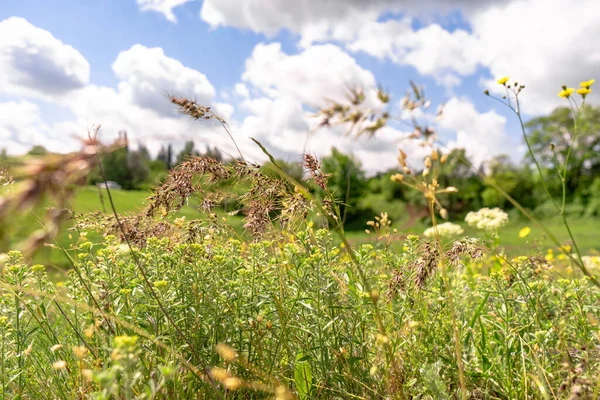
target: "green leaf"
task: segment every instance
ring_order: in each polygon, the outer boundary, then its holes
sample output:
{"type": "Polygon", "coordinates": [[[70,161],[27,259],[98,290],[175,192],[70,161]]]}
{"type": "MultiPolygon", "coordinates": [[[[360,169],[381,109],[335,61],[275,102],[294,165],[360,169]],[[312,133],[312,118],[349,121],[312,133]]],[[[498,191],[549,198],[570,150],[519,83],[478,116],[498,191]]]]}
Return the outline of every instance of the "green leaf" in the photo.
{"type": "Polygon", "coordinates": [[[301,352],[296,356],[296,360],[294,370],[294,376],[296,387],[300,400],[308,399],[312,388],[312,372],[310,366],[308,362],[310,356],[306,356],[301,352]]]}

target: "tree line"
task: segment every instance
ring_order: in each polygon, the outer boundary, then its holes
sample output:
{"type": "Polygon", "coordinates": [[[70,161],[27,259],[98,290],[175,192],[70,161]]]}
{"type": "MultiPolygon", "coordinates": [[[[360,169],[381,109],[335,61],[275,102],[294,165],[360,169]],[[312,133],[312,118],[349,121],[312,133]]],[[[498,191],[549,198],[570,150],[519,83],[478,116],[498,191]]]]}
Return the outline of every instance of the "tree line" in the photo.
{"type": "MultiPolygon", "coordinates": [[[[558,108],[548,115],[534,118],[527,123],[529,142],[538,159],[547,186],[552,196],[558,197],[561,193],[561,175],[564,171],[558,169],[570,150],[568,171],[564,176],[567,189],[568,213],[586,216],[600,215],[600,107],[589,106],[586,110],[578,135],[572,136],[573,121],[570,108],[558,108]]],[[[491,186],[493,182],[521,204],[541,217],[549,217],[555,215],[555,210],[541,186],[539,172],[528,154],[520,162],[514,163],[507,155],[497,156],[476,171],[466,162],[468,158],[463,149],[455,149],[450,153],[439,177],[441,187],[454,186],[459,190],[443,199],[450,214],[460,217],[470,210],[486,207],[501,207],[510,211],[512,205],[491,186]]],[[[327,189],[334,192],[341,203],[340,207],[341,215],[348,228],[364,228],[365,222],[384,210],[393,219],[406,219],[408,215],[416,216],[425,215],[426,200],[418,193],[390,180],[391,176],[398,173],[400,169],[391,169],[373,176],[367,176],[359,161],[350,154],[345,154],[334,148],[330,155],[321,159],[322,171],[331,175],[327,189]]],[[[163,180],[168,172],[192,156],[206,156],[222,162],[224,157],[217,147],[206,146],[203,151],[196,148],[193,141],[187,141],[181,151],[175,153],[171,144],[165,144],[154,158],[143,144],[135,150],[125,146],[102,156],[107,180],[115,181],[125,189],[145,189],[163,180]]],[[[278,160],[289,175],[298,180],[303,180],[302,162],[278,160]]],[[[89,175],[89,183],[93,184],[104,181],[98,170],[89,175]]],[[[29,153],[33,155],[42,155],[46,150],[41,146],[34,146],[29,153]]],[[[126,133],[122,132],[122,139],[126,139],[126,133]]],[[[320,189],[315,187],[317,195],[320,189]]]]}

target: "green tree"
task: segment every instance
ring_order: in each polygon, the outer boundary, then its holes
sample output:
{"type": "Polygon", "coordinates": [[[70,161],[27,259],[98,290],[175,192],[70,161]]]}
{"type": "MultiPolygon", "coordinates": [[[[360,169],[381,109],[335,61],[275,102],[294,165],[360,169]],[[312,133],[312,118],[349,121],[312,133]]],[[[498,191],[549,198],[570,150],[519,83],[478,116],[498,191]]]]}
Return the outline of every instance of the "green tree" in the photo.
{"type": "Polygon", "coordinates": [[[27,154],[30,155],[38,156],[42,156],[48,154],[48,151],[44,146],[40,145],[34,145],[27,154]]]}
{"type": "MultiPolygon", "coordinates": [[[[558,169],[563,166],[570,148],[569,163],[567,167],[566,181],[567,191],[571,198],[580,196],[583,190],[590,185],[593,180],[600,172],[600,107],[594,106],[586,106],[582,116],[577,137],[573,136],[574,123],[572,109],[565,107],[556,108],[550,115],[534,118],[526,124],[530,144],[535,155],[546,175],[545,179],[554,195],[559,195],[559,182],[558,169]]],[[[532,163],[531,155],[527,154],[526,159],[528,163],[532,163]]]]}
{"type": "Polygon", "coordinates": [[[351,228],[362,228],[367,219],[371,217],[365,210],[361,210],[359,206],[359,201],[364,194],[367,186],[367,181],[360,162],[350,155],[345,154],[341,152],[336,148],[332,148],[331,155],[322,159],[321,162],[323,172],[331,175],[328,182],[328,189],[341,201],[340,208],[340,212],[343,223],[351,228]]]}
{"type": "Polygon", "coordinates": [[[178,165],[186,161],[191,157],[200,155],[200,154],[195,148],[194,142],[190,140],[186,142],[183,149],[179,153],[176,158],[176,165],[178,165]]]}

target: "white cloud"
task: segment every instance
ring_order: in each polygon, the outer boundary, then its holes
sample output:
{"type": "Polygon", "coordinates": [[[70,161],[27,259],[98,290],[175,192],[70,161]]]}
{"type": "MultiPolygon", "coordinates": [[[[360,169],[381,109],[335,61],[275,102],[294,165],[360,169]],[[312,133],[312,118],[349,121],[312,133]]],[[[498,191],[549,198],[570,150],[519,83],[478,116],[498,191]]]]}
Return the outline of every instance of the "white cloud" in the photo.
{"type": "MultiPolygon", "coordinates": [[[[360,0],[297,0],[257,0],[241,3],[236,0],[204,0],[200,17],[213,26],[233,26],[272,36],[282,29],[300,35],[300,44],[305,48],[318,41],[337,41],[352,51],[359,51],[403,65],[414,66],[420,74],[434,77],[439,84],[448,87],[458,86],[462,77],[473,75],[479,67],[488,68],[493,77],[509,75],[526,84],[524,111],[532,114],[548,112],[561,103],[556,94],[562,84],[576,85],[579,81],[591,78],[600,70],[600,25],[596,22],[600,11],[600,3],[595,0],[541,0],[483,1],[467,0],[457,1],[375,0],[367,2],[360,0]],[[459,9],[468,29],[447,30],[438,24],[441,18],[459,9]],[[412,26],[417,19],[422,27],[417,29],[412,26]]],[[[492,89],[498,88],[490,81],[492,89]]]]}
{"type": "MultiPolygon", "coordinates": [[[[369,139],[364,138],[356,139],[346,136],[345,127],[336,127],[328,129],[315,129],[317,121],[312,118],[303,108],[303,104],[296,99],[288,97],[278,97],[274,99],[262,97],[245,101],[241,106],[254,114],[245,118],[238,130],[246,136],[255,137],[261,141],[274,156],[287,160],[299,159],[302,153],[309,152],[320,157],[329,155],[333,146],[345,153],[351,153],[355,155],[369,175],[398,165],[396,159],[401,138],[408,134],[389,127],[382,129],[375,138],[369,139]]],[[[424,156],[427,151],[420,147],[414,142],[404,142],[402,147],[410,153],[411,162],[415,162],[424,156]]]]}
{"type": "MultiPolygon", "coordinates": [[[[85,135],[88,129],[96,125],[101,124],[101,139],[106,142],[113,140],[121,130],[127,131],[129,140],[134,144],[145,144],[154,152],[158,151],[161,145],[172,142],[176,147],[189,140],[193,140],[201,150],[206,145],[216,146],[229,154],[236,155],[235,148],[230,139],[217,121],[194,121],[184,116],[175,114],[171,116],[160,115],[151,110],[130,102],[128,98],[118,91],[111,88],[90,85],[73,93],[70,98],[69,105],[70,111],[75,115],[73,119],[53,126],[53,130],[62,135],[85,135]]],[[[226,103],[218,103],[214,105],[216,113],[227,119],[233,111],[233,107],[226,103]]],[[[248,141],[241,139],[234,129],[233,133],[236,139],[248,146],[248,141]]]]}
{"type": "Polygon", "coordinates": [[[435,23],[413,32],[410,19],[368,23],[361,27],[356,34],[356,38],[348,43],[348,48],[353,51],[362,51],[379,58],[386,58],[400,65],[409,65],[413,67],[422,75],[430,75],[436,77],[440,83],[446,86],[455,86],[460,82],[455,74],[465,76],[474,73],[481,59],[479,47],[479,42],[466,31],[459,29],[451,33],[435,23]]]}
{"type": "Polygon", "coordinates": [[[166,56],[162,48],[148,48],[140,44],[136,44],[126,51],[121,52],[118,56],[112,67],[116,75],[121,81],[119,85],[119,91],[133,103],[142,107],[153,110],[164,116],[172,116],[174,112],[173,106],[168,101],[168,93],[195,98],[200,104],[209,105],[215,94],[215,89],[205,75],[196,70],[184,66],[180,61],[166,56]]]}
{"type": "Polygon", "coordinates": [[[378,17],[386,12],[397,13],[428,19],[448,13],[453,10],[462,9],[468,14],[499,0],[460,0],[456,1],[434,0],[425,2],[420,0],[324,0],[257,0],[241,2],[237,0],[204,0],[201,11],[201,18],[213,27],[228,26],[246,29],[272,36],[283,29],[302,35],[302,45],[307,46],[314,42],[334,39],[339,40],[346,40],[353,37],[356,31],[362,24],[377,21],[378,17]]]}
{"type": "Polygon", "coordinates": [[[371,72],[360,67],[353,58],[338,47],[331,44],[311,46],[298,55],[289,55],[283,52],[280,43],[258,44],[255,48],[252,55],[246,62],[246,68],[242,78],[247,83],[259,89],[265,94],[271,97],[292,97],[310,106],[322,104],[325,98],[341,101],[345,99],[350,88],[361,87],[367,90],[376,88],[375,78],[371,72]]]}
{"type": "Polygon", "coordinates": [[[89,82],[90,68],[89,63],[77,50],[55,38],[50,32],[34,26],[24,19],[17,17],[11,17],[0,22],[0,92],[19,95],[42,97],[47,98],[58,95],[62,95],[72,90],[85,86],[89,82]]]}
{"type": "Polygon", "coordinates": [[[43,122],[40,113],[39,106],[27,100],[16,101],[0,102],[0,148],[6,149],[8,153],[15,154],[20,154],[28,152],[33,144],[42,144],[48,149],[52,151],[63,151],[68,138],[62,137],[55,134],[50,127],[43,122]]]}
{"type": "MultiPolygon", "coordinates": [[[[473,34],[488,49],[483,61],[489,67],[492,77],[508,76],[527,86],[522,95],[524,112],[533,114],[550,112],[554,107],[567,104],[557,96],[562,84],[577,86],[580,81],[599,77],[600,65],[600,25],[597,17],[600,13],[600,3],[594,0],[581,0],[576,2],[564,0],[522,0],[500,5],[478,13],[472,20],[473,34]]],[[[494,80],[488,83],[491,90],[501,89],[494,80]]],[[[594,101],[596,96],[592,95],[589,100],[594,101]]]]}
{"type": "Polygon", "coordinates": [[[518,156],[516,151],[517,145],[516,139],[510,137],[506,131],[506,118],[492,110],[480,114],[471,102],[454,97],[447,102],[444,108],[444,115],[439,125],[447,133],[456,132],[456,139],[448,141],[448,148],[464,148],[470,159],[476,166],[496,155],[506,154],[512,157],[518,156]]]}
{"type": "MultiPolygon", "coordinates": [[[[318,121],[313,115],[312,106],[323,104],[323,99],[327,98],[345,102],[349,87],[363,87],[368,95],[366,105],[375,108],[382,106],[374,100],[375,80],[371,72],[360,67],[352,57],[335,45],[313,45],[296,55],[288,55],[282,51],[280,44],[274,43],[268,45],[258,44],[252,55],[247,61],[243,79],[249,86],[263,93],[262,97],[247,98],[240,104],[241,108],[251,114],[244,119],[239,128],[242,135],[257,137],[277,157],[291,159],[306,151],[322,156],[329,155],[333,146],[346,153],[352,153],[361,161],[368,172],[372,173],[396,166],[397,150],[401,139],[408,134],[387,126],[373,139],[355,139],[346,135],[348,127],[339,127],[317,129],[318,121]]],[[[423,156],[423,150],[414,143],[404,144],[416,158],[423,156]]]]}
{"type": "Polygon", "coordinates": [[[250,95],[249,91],[246,85],[242,83],[237,83],[234,88],[235,93],[239,96],[243,97],[244,98],[248,98],[250,95]]]}
{"type": "Polygon", "coordinates": [[[192,0],[137,0],[138,7],[142,11],[151,11],[158,12],[164,15],[167,20],[176,24],[177,18],[173,12],[173,9],[191,1],[192,0]]]}

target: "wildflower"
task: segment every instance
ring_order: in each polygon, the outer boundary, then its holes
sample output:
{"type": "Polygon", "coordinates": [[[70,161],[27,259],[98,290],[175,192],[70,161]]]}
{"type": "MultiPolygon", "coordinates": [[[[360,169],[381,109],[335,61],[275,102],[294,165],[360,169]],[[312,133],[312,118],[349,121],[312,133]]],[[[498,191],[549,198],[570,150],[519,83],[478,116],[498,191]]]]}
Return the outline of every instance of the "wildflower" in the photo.
{"type": "Polygon", "coordinates": [[[528,236],[530,234],[531,230],[531,228],[527,226],[523,228],[519,231],[519,236],[520,238],[524,238],[528,236]]]}
{"type": "Polygon", "coordinates": [[[125,347],[131,348],[135,346],[138,340],[138,336],[116,336],[114,339],[114,343],[115,347],[120,348],[127,348],[125,347]]]}
{"type": "Polygon", "coordinates": [[[505,76],[501,78],[496,82],[501,85],[506,85],[507,81],[508,83],[509,77],[507,76],[505,76]]]}
{"type": "Polygon", "coordinates": [[[67,365],[65,361],[64,360],[60,360],[53,363],[52,366],[55,370],[61,370],[65,369],[67,365]]]}
{"type": "Polygon", "coordinates": [[[382,344],[386,344],[389,343],[389,338],[385,335],[378,333],[376,337],[377,342],[382,344]]]}
{"type": "Polygon", "coordinates": [[[559,97],[564,98],[569,98],[572,93],[574,93],[575,89],[571,88],[567,88],[565,89],[564,89],[560,92],[558,94],[559,97]]]}
{"type": "Polygon", "coordinates": [[[591,80],[581,82],[580,85],[583,88],[588,89],[594,84],[595,80],[596,79],[589,79],[591,80]]]}
{"type": "Polygon", "coordinates": [[[23,353],[24,356],[27,357],[31,354],[33,347],[33,342],[29,344],[29,345],[23,353]]]}
{"type": "Polygon", "coordinates": [[[441,209],[440,210],[440,216],[445,220],[449,219],[448,218],[448,213],[447,209],[443,208],[441,209]]]}
{"type": "Polygon", "coordinates": [[[577,93],[581,95],[584,98],[593,91],[589,88],[579,88],[578,90],[577,88],[577,93]]]}
{"type": "Polygon", "coordinates": [[[224,359],[228,361],[231,361],[237,358],[237,354],[235,350],[231,347],[228,345],[220,343],[216,346],[216,350],[219,355],[224,359]]]}
{"type": "Polygon", "coordinates": [[[83,369],[81,372],[82,375],[85,380],[89,382],[90,381],[92,380],[93,375],[93,371],[90,369],[83,369]]]}
{"type": "Polygon", "coordinates": [[[398,173],[391,176],[391,180],[394,182],[401,182],[404,178],[405,177],[401,174],[398,174],[398,173]]]}
{"type": "Polygon", "coordinates": [[[219,367],[213,367],[210,372],[211,376],[215,379],[221,382],[224,382],[227,378],[228,380],[229,376],[228,372],[224,369],[219,367]]]}
{"type": "Polygon", "coordinates": [[[465,220],[469,226],[473,226],[479,229],[490,231],[496,231],[508,222],[508,215],[498,207],[490,209],[486,207],[476,212],[469,212],[465,218],[465,220]]]}
{"type": "Polygon", "coordinates": [[[421,325],[421,324],[419,321],[415,321],[411,320],[408,324],[409,328],[415,328],[421,325]]]}
{"type": "Polygon", "coordinates": [[[165,280],[154,281],[153,286],[157,289],[163,289],[167,287],[168,283],[166,280],[165,280]]]}
{"type": "Polygon", "coordinates": [[[84,358],[86,354],[88,349],[84,346],[74,346],[73,349],[74,353],[77,358],[82,359],[84,358]]]}
{"type": "Polygon", "coordinates": [[[600,269],[600,256],[582,256],[581,259],[585,266],[589,269],[600,269]]]}
{"type": "MultiPolygon", "coordinates": [[[[440,237],[449,237],[461,235],[465,232],[460,225],[449,222],[445,222],[437,225],[437,231],[440,237]]],[[[424,231],[424,236],[430,238],[435,236],[435,227],[430,227],[424,231]]]]}
{"type": "Polygon", "coordinates": [[[545,260],[549,262],[553,260],[554,258],[553,252],[552,249],[548,249],[548,251],[545,257],[545,260]]]}
{"type": "Polygon", "coordinates": [[[223,385],[229,390],[236,390],[240,388],[241,386],[241,381],[239,378],[233,377],[228,377],[223,383],[223,385]]]}

